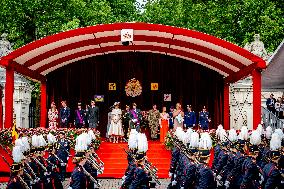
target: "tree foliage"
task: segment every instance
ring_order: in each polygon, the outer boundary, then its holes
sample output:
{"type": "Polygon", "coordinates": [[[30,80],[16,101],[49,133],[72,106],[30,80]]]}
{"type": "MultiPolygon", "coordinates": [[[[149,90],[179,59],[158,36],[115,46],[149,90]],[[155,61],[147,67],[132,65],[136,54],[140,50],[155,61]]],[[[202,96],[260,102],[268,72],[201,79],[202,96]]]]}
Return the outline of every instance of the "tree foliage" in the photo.
{"type": "MultiPolygon", "coordinates": [[[[0,0],[0,33],[5,32],[9,33],[9,40],[15,44],[13,48],[17,48],[37,39],[62,31],[88,26],[105,23],[137,21],[164,24],[192,29],[210,34],[242,46],[247,42],[251,41],[254,34],[259,33],[267,49],[271,52],[275,50],[284,37],[284,6],[282,0],[149,0],[145,7],[145,11],[141,13],[135,6],[136,0],[0,0]]],[[[144,0],[137,0],[138,2],[144,0]]]]}

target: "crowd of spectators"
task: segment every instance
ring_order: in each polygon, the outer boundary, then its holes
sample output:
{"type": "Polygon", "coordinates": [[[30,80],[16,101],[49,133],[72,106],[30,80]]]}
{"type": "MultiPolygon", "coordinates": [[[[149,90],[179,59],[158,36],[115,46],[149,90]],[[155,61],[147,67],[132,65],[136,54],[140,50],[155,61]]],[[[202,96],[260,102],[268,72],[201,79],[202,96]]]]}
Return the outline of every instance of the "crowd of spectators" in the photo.
{"type": "Polygon", "coordinates": [[[278,118],[283,119],[284,119],[284,94],[282,97],[278,97],[277,100],[275,99],[273,94],[271,94],[269,98],[266,101],[266,105],[268,110],[277,116],[278,118]]]}

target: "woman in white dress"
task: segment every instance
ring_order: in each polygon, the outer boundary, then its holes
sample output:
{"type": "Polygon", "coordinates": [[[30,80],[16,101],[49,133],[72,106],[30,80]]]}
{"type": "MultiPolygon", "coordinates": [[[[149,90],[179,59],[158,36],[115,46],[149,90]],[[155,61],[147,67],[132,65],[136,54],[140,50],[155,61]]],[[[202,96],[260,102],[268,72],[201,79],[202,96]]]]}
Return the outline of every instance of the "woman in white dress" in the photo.
{"type": "Polygon", "coordinates": [[[179,103],[177,103],[176,106],[176,108],[173,113],[174,122],[174,126],[173,130],[174,132],[177,128],[178,127],[179,127],[183,128],[184,114],[183,110],[182,112],[181,104],[179,103]]]}
{"type": "Polygon", "coordinates": [[[122,137],[124,136],[123,132],[122,123],[121,119],[122,113],[121,109],[119,107],[119,103],[118,102],[114,103],[114,108],[111,113],[111,123],[109,129],[108,135],[113,137],[113,143],[118,143],[119,138],[120,138],[122,142],[122,137]]]}

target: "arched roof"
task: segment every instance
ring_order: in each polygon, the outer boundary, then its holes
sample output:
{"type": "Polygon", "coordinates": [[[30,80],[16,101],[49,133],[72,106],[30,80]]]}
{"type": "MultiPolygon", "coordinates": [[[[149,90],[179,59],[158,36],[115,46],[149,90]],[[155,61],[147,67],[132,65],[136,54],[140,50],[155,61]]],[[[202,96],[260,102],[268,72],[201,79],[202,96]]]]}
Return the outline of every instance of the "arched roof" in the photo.
{"type": "MultiPolygon", "coordinates": [[[[238,46],[213,36],[192,30],[156,24],[140,23],[115,23],[111,24],[105,24],[76,29],[52,35],[30,43],[14,51],[2,58],[2,60],[10,60],[16,67],[21,68],[27,72],[32,72],[41,75],[45,75],[61,67],[82,59],[94,56],[111,53],[124,52],[147,52],[158,53],[183,58],[202,65],[219,73],[225,77],[229,77],[248,69],[254,65],[265,62],[260,58],[238,46]],[[134,38],[133,43],[128,46],[123,46],[120,40],[121,38],[120,33],[122,29],[134,29],[134,38]]],[[[0,64],[5,65],[4,61],[0,64]]]]}

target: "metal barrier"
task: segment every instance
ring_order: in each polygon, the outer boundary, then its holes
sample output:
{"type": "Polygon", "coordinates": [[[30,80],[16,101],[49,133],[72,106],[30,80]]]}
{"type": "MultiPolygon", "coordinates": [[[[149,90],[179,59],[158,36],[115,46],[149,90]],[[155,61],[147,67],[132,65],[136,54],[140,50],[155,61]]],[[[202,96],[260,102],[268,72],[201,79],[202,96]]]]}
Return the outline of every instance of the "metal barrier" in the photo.
{"type": "Polygon", "coordinates": [[[283,129],[284,127],[284,121],[280,119],[274,114],[266,108],[264,107],[262,107],[262,117],[263,125],[266,129],[267,126],[271,126],[274,131],[276,129],[279,128],[283,129]]]}

